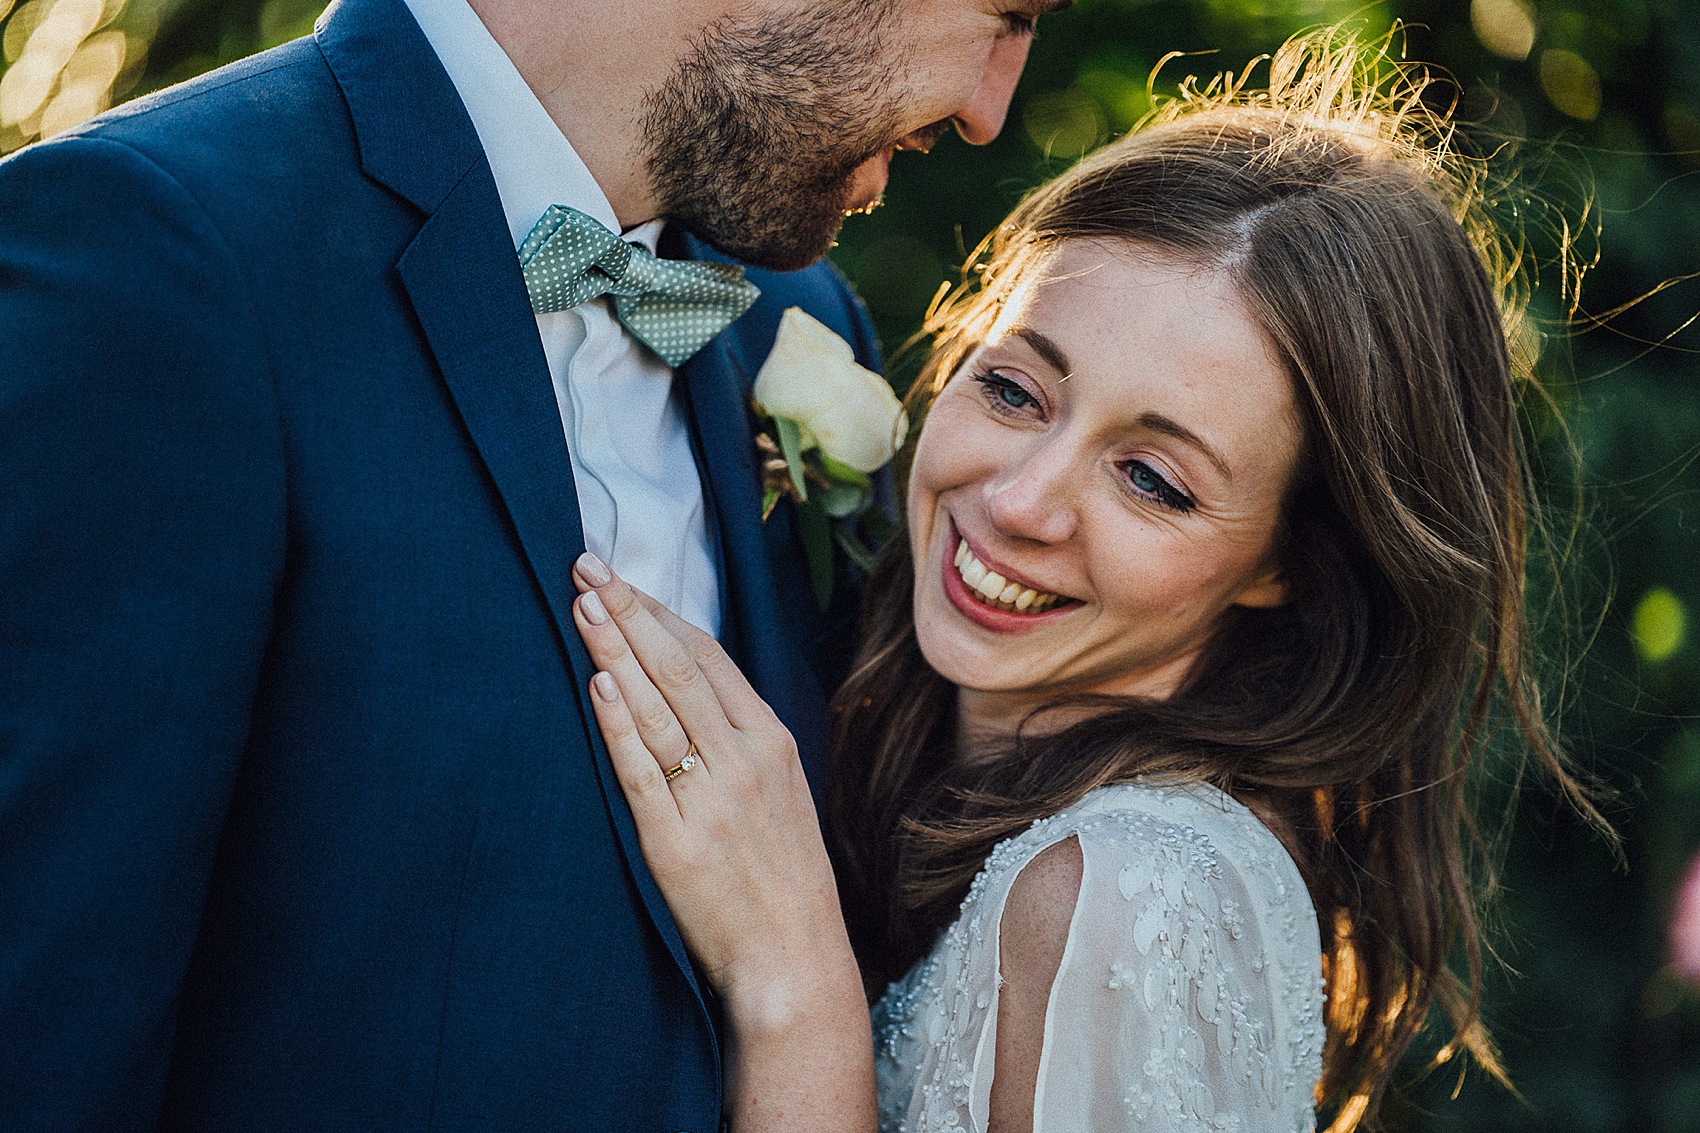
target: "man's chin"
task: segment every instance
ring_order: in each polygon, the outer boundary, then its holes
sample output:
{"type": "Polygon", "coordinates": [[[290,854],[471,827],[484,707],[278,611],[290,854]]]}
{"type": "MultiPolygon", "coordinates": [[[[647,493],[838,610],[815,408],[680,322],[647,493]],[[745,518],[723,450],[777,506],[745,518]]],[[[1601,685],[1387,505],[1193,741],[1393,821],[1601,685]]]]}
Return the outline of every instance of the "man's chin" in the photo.
{"type": "Polygon", "coordinates": [[[692,233],[721,252],[747,265],[775,271],[794,271],[809,267],[824,257],[834,244],[843,219],[842,215],[836,215],[828,222],[826,218],[813,218],[781,230],[769,229],[754,233],[747,226],[707,224],[677,217],[692,233]]]}
{"type": "MultiPolygon", "coordinates": [[[[673,210],[669,215],[718,250],[752,266],[779,271],[796,271],[818,262],[831,248],[848,213],[869,210],[878,203],[879,193],[868,195],[862,191],[871,185],[860,178],[860,166],[850,180],[840,183],[837,191],[819,186],[802,188],[787,194],[788,203],[807,205],[803,208],[733,214],[709,212],[693,216],[689,210],[673,210]]],[[[883,190],[883,175],[876,188],[883,190]]]]}

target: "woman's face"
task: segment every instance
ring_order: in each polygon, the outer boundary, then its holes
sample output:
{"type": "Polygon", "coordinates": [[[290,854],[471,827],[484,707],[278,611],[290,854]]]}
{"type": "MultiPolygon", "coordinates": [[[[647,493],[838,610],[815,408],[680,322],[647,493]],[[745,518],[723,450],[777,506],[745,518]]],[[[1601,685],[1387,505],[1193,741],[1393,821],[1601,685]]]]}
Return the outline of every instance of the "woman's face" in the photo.
{"type": "Polygon", "coordinates": [[[1166,697],[1177,688],[1230,606],[1277,606],[1286,596],[1272,559],[1272,542],[1302,436],[1291,385],[1273,349],[1226,277],[1134,245],[1070,241],[1012,295],[992,332],[942,390],[928,415],[913,467],[907,503],[916,574],[914,604],[919,645],[930,664],[984,709],[1016,718],[1059,693],[1096,693],[1166,697]]]}

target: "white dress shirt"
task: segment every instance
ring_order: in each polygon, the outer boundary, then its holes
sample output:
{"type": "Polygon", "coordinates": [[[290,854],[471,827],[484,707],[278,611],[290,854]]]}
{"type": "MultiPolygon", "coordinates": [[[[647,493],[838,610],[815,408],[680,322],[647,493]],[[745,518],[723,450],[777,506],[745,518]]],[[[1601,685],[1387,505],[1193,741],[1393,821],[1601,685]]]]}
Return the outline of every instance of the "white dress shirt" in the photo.
{"type": "MultiPolygon", "coordinates": [[[[570,310],[536,315],[571,460],[587,547],[637,586],[692,623],[718,635],[721,617],[716,559],[707,526],[704,496],[670,367],[624,330],[604,297],[570,310]]],[[[467,0],[405,0],[460,95],[488,158],[516,251],[550,205],[574,207],[618,233],[620,224],[602,189],[467,0]]],[[[654,252],[664,220],[652,220],[622,235],[654,252]]]]}

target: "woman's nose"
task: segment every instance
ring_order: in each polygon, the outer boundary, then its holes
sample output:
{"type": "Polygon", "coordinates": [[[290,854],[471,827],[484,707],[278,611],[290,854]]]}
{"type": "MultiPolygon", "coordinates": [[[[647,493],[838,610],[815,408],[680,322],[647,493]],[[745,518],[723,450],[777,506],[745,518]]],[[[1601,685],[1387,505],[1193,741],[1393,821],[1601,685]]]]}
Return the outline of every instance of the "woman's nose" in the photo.
{"type": "Polygon", "coordinates": [[[979,86],[966,104],[951,117],[959,134],[969,144],[982,145],[994,141],[1003,127],[1013,93],[1025,65],[1031,40],[1029,36],[1009,35],[997,40],[993,47],[979,86]]]}
{"type": "Polygon", "coordinates": [[[1077,517],[1078,471],[1057,447],[1041,445],[1027,456],[986,481],[983,489],[986,514],[997,531],[1008,538],[1050,543],[1063,542],[1074,533],[1077,517]]]}

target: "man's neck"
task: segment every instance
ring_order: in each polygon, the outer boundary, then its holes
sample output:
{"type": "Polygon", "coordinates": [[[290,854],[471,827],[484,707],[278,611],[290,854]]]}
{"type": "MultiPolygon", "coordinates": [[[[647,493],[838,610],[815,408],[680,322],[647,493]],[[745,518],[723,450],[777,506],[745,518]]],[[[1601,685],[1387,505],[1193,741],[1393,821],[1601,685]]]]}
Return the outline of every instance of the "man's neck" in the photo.
{"type": "Polygon", "coordinates": [[[469,0],[470,4],[582,160],[610,202],[623,230],[653,218],[660,212],[647,171],[642,136],[643,105],[648,92],[658,87],[686,46],[687,34],[674,26],[682,22],[676,5],[614,0],[469,0]]]}

